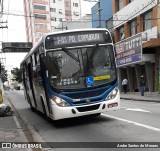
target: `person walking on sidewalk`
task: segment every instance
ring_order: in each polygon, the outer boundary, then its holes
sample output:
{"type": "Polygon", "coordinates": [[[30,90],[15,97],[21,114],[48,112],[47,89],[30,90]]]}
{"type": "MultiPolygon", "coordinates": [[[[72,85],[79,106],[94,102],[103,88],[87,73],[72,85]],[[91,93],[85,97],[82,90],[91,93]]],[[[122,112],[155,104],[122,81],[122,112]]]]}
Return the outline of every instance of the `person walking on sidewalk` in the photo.
{"type": "Polygon", "coordinates": [[[128,81],[125,77],[122,82],[122,86],[125,94],[126,92],[127,94],[127,85],[128,81]]]}
{"type": "Polygon", "coordinates": [[[0,104],[4,103],[3,102],[3,100],[2,91],[0,87],[0,104]]]}
{"type": "Polygon", "coordinates": [[[145,82],[144,77],[145,76],[141,75],[139,83],[140,87],[141,96],[144,96],[145,88],[145,82]]]}

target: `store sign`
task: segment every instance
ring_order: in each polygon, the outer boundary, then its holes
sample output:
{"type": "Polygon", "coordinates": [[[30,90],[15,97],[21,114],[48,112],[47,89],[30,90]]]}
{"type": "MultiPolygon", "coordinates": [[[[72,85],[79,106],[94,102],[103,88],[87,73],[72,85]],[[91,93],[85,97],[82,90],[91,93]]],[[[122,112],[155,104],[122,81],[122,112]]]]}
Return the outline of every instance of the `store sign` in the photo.
{"type": "Polygon", "coordinates": [[[142,38],[141,34],[142,33],[138,34],[126,39],[115,44],[116,54],[116,66],[118,67],[126,65],[131,64],[142,61],[142,38]]]}
{"type": "Polygon", "coordinates": [[[23,52],[29,52],[32,47],[32,43],[30,42],[3,42],[2,45],[2,52],[7,53],[11,53],[18,52],[16,53],[23,52]]]}

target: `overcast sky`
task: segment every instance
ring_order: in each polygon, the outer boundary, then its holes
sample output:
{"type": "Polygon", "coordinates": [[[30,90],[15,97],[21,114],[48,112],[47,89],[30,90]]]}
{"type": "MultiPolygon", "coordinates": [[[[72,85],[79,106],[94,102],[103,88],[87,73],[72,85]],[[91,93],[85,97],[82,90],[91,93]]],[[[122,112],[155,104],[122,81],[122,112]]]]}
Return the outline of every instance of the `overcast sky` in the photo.
{"type": "MultiPolygon", "coordinates": [[[[9,13],[10,15],[3,15],[3,18],[0,18],[0,21],[8,21],[8,29],[0,29],[0,41],[7,42],[26,42],[25,23],[24,17],[22,16],[12,15],[10,14],[19,14],[17,15],[23,14],[23,0],[4,0],[4,13],[9,13]]],[[[20,67],[20,63],[23,59],[26,54],[27,53],[17,53],[11,54],[13,53],[7,54],[7,53],[5,54],[0,54],[0,58],[7,58],[0,60],[6,65],[6,69],[9,70],[10,70],[15,67],[20,67]]],[[[90,8],[95,4],[92,2],[86,2],[82,0],[81,5],[82,3],[82,15],[86,14],[91,13],[90,8]]],[[[3,25],[5,25],[4,23],[3,25]]]]}

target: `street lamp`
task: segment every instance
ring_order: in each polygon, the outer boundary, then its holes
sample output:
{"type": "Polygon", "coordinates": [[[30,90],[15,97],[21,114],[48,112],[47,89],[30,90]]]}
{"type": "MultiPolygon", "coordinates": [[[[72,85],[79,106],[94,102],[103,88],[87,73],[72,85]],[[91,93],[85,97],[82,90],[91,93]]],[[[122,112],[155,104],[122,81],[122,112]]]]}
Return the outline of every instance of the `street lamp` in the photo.
{"type": "Polygon", "coordinates": [[[97,9],[98,13],[99,26],[97,27],[101,28],[101,0],[95,1],[97,0],[85,0],[83,1],[92,2],[97,2],[98,4],[98,11],[97,9]]]}

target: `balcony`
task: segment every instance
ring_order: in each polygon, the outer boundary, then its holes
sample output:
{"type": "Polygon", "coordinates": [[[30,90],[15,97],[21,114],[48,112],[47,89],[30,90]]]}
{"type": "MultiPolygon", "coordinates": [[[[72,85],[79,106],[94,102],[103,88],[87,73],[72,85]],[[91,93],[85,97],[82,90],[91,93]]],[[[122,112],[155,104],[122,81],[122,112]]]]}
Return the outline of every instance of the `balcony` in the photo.
{"type": "Polygon", "coordinates": [[[34,23],[50,23],[50,21],[48,20],[40,19],[36,19],[35,17],[34,23]]]}
{"type": "Polygon", "coordinates": [[[49,14],[49,11],[41,10],[34,9],[33,12],[34,13],[45,14],[49,14]]]}
{"type": "Polygon", "coordinates": [[[35,32],[45,33],[49,33],[51,31],[48,29],[35,29],[35,32]]]}
{"type": "Polygon", "coordinates": [[[152,28],[143,32],[142,33],[142,42],[143,48],[151,48],[160,46],[160,38],[158,36],[158,27],[156,26],[152,28]]]}
{"type": "Polygon", "coordinates": [[[33,3],[41,4],[48,5],[49,4],[48,1],[44,0],[32,0],[33,3]]]}

